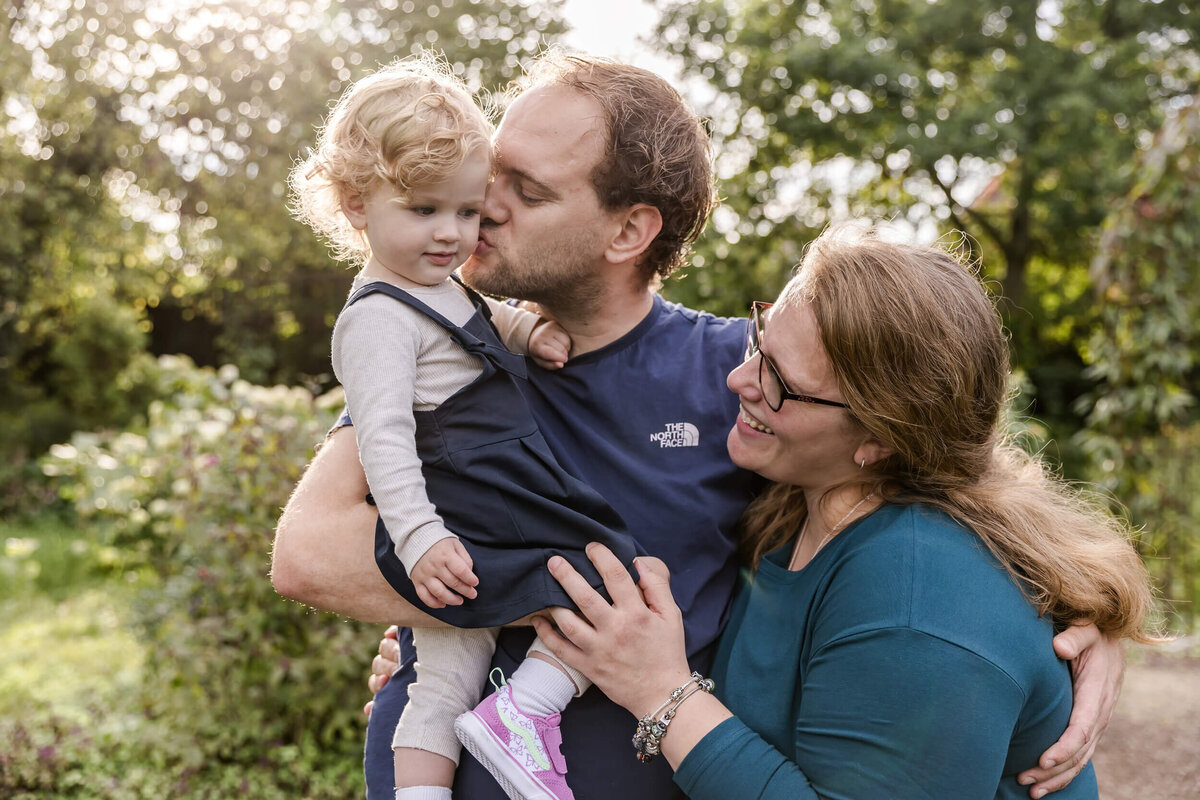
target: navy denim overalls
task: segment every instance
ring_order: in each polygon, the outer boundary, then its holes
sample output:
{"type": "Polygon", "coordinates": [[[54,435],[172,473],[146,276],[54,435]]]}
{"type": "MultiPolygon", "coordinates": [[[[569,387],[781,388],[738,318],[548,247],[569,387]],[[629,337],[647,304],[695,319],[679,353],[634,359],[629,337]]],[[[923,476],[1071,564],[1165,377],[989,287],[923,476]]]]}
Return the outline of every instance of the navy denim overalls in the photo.
{"type": "Polygon", "coordinates": [[[346,305],[379,291],[417,310],[443,326],[459,345],[482,359],[483,372],[432,411],[415,411],[416,443],[428,495],[448,529],[458,535],[473,560],[478,596],[459,605],[430,610],[419,600],[380,517],[376,530],[375,557],[382,574],[397,592],[416,607],[455,627],[488,627],[508,623],[549,606],[575,607],[545,566],[552,554],[565,557],[592,585],[603,592],[601,579],[583,550],[591,540],[606,544],[631,571],[633,557],[645,554],[628,533],[622,519],[599,494],[559,466],[533,419],[519,385],[527,379],[524,357],[506,350],[490,320],[490,312],[480,296],[464,286],[477,311],[461,328],[413,296],[388,283],[375,282],[359,288],[346,305]]]}

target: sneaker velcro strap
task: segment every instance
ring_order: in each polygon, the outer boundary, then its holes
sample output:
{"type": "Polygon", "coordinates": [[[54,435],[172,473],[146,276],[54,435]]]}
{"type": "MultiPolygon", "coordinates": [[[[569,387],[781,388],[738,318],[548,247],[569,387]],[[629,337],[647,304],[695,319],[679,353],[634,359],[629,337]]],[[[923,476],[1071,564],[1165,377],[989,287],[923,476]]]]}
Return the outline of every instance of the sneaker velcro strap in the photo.
{"type": "Polygon", "coordinates": [[[561,752],[562,737],[561,732],[561,728],[555,726],[545,729],[543,733],[545,745],[554,768],[558,774],[563,775],[567,774],[567,768],[565,760],[561,752]]]}

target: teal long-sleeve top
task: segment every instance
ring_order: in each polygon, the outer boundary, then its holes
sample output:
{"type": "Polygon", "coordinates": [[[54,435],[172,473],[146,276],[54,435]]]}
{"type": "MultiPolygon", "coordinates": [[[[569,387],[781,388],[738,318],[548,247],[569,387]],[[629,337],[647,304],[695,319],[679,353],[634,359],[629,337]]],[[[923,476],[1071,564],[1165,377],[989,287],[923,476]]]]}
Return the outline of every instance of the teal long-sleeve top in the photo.
{"type": "MultiPolygon", "coordinates": [[[[975,535],[942,513],[923,506],[889,504],[841,532],[800,571],[786,570],[790,547],[766,556],[754,574],[745,574],[713,667],[718,694],[734,715],[707,734],[681,762],[674,778],[692,800],[836,798],[840,800],[970,800],[1027,798],[1027,790],[1015,781],[1066,729],[1073,699],[1068,666],[1052,653],[1053,625],[1038,614],[1009,575],[975,535]]],[[[1099,797],[1094,774],[1090,765],[1055,800],[1099,797]]]]}

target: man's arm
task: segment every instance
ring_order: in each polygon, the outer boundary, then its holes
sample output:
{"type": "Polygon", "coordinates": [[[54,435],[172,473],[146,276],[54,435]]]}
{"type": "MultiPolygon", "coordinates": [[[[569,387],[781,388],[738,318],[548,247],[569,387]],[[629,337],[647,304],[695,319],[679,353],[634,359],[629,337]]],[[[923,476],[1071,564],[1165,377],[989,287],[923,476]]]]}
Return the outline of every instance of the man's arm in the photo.
{"type": "Polygon", "coordinates": [[[274,587],[281,595],[319,609],[334,612],[363,621],[427,627],[444,625],[400,597],[380,574],[374,559],[374,537],[378,513],[365,499],[368,488],[359,457],[354,430],[344,426],[331,434],[309,465],[283,511],[277,525],[272,560],[271,576],[274,587]]]}

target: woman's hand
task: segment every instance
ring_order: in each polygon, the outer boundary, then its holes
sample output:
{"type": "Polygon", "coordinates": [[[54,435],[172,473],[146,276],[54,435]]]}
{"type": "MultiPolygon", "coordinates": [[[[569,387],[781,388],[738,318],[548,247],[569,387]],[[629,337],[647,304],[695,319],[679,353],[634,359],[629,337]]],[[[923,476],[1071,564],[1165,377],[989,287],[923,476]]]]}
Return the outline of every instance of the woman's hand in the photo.
{"type": "Polygon", "coordinates": [[[588,557],[596,567],[613,602],[608,604],[565,559],[556,556],[549,561],[550,571],[579,608],[579,613],[561,607],[548,610],[555,626],[539,617],[533,623],[541,640],[555,655],[590,678],[609,698],[640,718],[656,709],[667,699],[671,691],[689,680],[691,672],[687,661],[682,616],[669,588],[669,571],[658,558],[638,558],[635,562],[640,578],[636,586],[623,565],[606,547],[593,543],[587,547],[588,557]]]}

